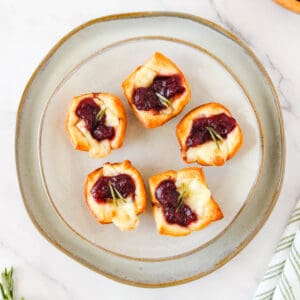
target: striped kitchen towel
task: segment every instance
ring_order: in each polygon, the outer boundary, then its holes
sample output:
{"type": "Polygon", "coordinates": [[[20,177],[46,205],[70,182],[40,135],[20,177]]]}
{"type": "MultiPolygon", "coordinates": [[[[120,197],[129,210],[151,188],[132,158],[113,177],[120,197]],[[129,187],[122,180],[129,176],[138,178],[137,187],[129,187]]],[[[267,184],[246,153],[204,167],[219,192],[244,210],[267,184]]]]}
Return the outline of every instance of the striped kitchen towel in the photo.
{"type": "Polygon", "coordinates": [[[288,300],[300,300],[300,225],[300,201],[298,201],[297,205],[290,218],[287,224],[287,226],[282,237],[279,242],[274,255],[264,276],[258,288],[254,297],[254,300],[277,300],[281,299],[288,300]]]}

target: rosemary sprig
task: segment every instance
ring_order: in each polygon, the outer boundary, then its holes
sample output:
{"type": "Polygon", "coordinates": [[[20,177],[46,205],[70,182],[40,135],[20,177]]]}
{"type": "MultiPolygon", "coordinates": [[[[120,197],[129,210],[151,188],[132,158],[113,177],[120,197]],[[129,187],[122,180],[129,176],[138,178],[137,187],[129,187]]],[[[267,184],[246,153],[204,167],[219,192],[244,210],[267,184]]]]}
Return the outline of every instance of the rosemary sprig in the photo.
{"type": "Polygon", "coordinates": [[[96,117],[95,121],[96,119],[96,124],[98,124],[104,115],[107,109],[107,107],[106,107],[102,109],[97,113],[96,117]]]}
{"type": "Polygon", "coordinates": [[[0,283],[0,287],[1,293],[3,300],[13,300],[13,297],[14,281],[12,277],[13,275],[13,269],[12,267],[8,270],[9,269],[5,268],[1,275],[2,281],[2,283],[0,283]]]}
{"type": "Polygon", "coordinates": [[[118,206],[116,202],[116,197],[114,189],[110,181],[109,181],[108,185],[109,185],[110,192],[112,196],[112,200],[114,205],[117,206],[118,206]]]}
{"type": "Polygon", "coordinates": [[[113,186],[113,185],[110,180],[108,184],[109,186],[109,187],[112,197],[113,204],[117,207],[118,207],[118,201],[123,201],[121,202],[126,203],[126,200],[117,189],[117,188],[113,186]]]}
{"type": "Polygon", "coordinates": [[[176,212],[178,212],[181,208],[184,203],[184,201],[183,201],[185,196],[187,195],[187,190],[185,186],[182,186],[180,189],[180,193],[177,199],[176,208],[176,212]]]}
{"type": "Polygon", "coordinates": [[[168,107],[170,105],[171,101],[159,93],[156,93],[156,95],[159,99],[162,104],[166,107],[168,107]]]}
{"type": "MultiPolygon", "coordinates": [[[[0,289],[2,297],[3,300],[13,300],[14,298],[14,288],[13,271],[13,267],[12,267],[8,270],[9,269],[5,268],[1,275],[2,282],[0,282],[0,289]]],[[[25,300],[22,296],[21,300],[25,300]]]]}
{"type": "Polygon", "coordinates": [[[219,141],[223,142],[224,140],[221,135],[212,128],[212,127],[209,126],[205,128],[208,130],[208,131],[212,139],[216,145],[219,150],[220,148],[219,141]]]}

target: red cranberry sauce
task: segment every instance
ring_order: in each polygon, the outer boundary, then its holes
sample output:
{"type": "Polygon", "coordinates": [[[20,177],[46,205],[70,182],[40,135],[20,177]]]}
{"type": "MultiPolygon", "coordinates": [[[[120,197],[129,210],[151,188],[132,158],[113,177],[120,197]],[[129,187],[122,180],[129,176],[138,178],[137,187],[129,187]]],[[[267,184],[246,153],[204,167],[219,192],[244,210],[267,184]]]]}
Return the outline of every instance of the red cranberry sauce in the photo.
{"type": "Polygon", "coordinates": [[[220,113],[222,114],[215,115],[211,117],[205,117],[199,118],[194,120],[191,131],[186,141],[186,145],[188,148],[203,144],[209,141],[213,140],[209,131],[208,128],[209,127],[219,134],[224,140],[230,132],[236,127],[236,121],[234,118],[230,117],[224,113],[220,113]]]}
{"type": "Polygon", "coordinates": [[[108,199],[112,199],[113,197],[109,186],[109,182],[115,190],[116,190],[121,194],[123,198],[127,198],[129,195],[133,195],[135,192],[135,184],[131,176],[130,176],[126,174],[118,174],[120,175],[112,176],[104,176],[99,178],[93,186],[91,190],[91,193],[95,200],[99,203],[105,203],[108,199]]]}
{"type": "Polygon", "coordinates": [[[106,118],[106,114],[105,113],[99,121],[96,120],[96,117],[100,110],[99,106],[97,105],[93,99],[94,98],[84,98],[79,104],[76,110],[76,115],[83,120],[84,120],[86,127],[94,138],[99,141],[106,139],[112,139],[115,135],[115,131],[114,127],[108,126],[105,125],[106,118]]]}
{"type": "Polygon", "coordinates": [[[184,203],[178,207],[178,198],[180,194],[176,189],[175,180],[163,180],[155,190],[155,195],[158,200],[162,206],[165,217],[168,223],[173,224],[177,224],[181,226],[187,226],[191,223],[197,221],[197,215],[193,212],[189,206],[184,203]]]}
{"type": "Polygon", "coordinates": [[[155,77],[151,85],[147,87],[141,87],[136,89],[133,96],[133,100],[135,105],[138,110],[142,110],[147,111],[152,110],[159,111],[166,108],[166,107],[155,93],[158,93],[169,100],[173,97],[181,94],[186,90],[182,85],[182,80],[180,76],[176,74],[171,76],[159,76],[155,77]]]}

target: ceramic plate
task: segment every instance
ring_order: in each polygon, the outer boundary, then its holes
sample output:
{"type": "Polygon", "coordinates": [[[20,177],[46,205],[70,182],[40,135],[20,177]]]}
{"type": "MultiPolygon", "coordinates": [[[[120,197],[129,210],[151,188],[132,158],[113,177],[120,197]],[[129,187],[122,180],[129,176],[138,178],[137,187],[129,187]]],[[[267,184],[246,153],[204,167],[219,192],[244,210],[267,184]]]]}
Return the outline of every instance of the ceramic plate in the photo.
{"type": "Polygon", "coordinates": [[[34,224],[45,237],[67,254],[83,264],[102,274],[125,283],[144,286],[164,286],[185,282],[202,276],[216,269],[230,259],[244,247],[264,223],[276,200],[281,184],[284,165],[284,136],[281,114],[276,94],[267,73],[252,52],[235,36],[209,21],[193,16],[174,13],[136,13],[111,16],[93,20],[75,29],[60,41],[49,53],[36,70],[25,89],[18,112],[16,135],[16,159],[19,182],[25,205],[34,224]],[[150,176],[169,169],[177,170],[187,166],[181,159],[175,132],[176,125],[185,113],[197,106],[207,102],[219,102],[228,107],[241,126],[244,134],[244,145],[235,157],[222,167],[208,167],[204,169],[209,187],[224,213],[224,219],[186,237],[177,238],[158,235],[150,208],[141,217],[138,229],[128,232],[121,232],[113,225],[99,225],[88,212],[83,197],[83,182],[87,174],[107,161],[117,162],[129,159],[142,173],[146,182],[150,176]],[[134,68],[147,60],[156,51],[160,51],[173,60],[184,72],[191,87],[192,99],[181,114],[163,126],[155,129],[145,129],[132,113],[122,94],[121,83],[134,68]],[[66,136],[64,122],[67,106],[72,96],[101,91],[113,93],[121,98],[126,108],[128,123],[124,146],[105,159],[91,159],[86,152],[75,151],[66,136]]]}

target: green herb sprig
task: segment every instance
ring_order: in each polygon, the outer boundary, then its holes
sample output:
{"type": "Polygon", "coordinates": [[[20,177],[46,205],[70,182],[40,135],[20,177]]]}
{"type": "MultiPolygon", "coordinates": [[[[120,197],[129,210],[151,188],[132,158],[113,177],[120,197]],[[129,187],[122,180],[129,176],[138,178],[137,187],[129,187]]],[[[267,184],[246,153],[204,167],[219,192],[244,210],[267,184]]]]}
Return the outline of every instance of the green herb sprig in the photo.
{"type": "Polygon", "coordinates": [[[100,122],[104,115],[107,109],[107,107],[106,107],[102,109],[97,113],[96,117],[95,121],[96,119],[96,124],[98,124],[100,122]]]}
{"type": "MultiPolygon", "coordinates": [[[[1,295],[3,300],[14,300],[14,288],[13,271],[13,267],[12,267],[9,269],[5,268],[1,275],[2,282],[0,282],[0,287],[1,295]]],[[[25,300],[22,296],[21,300],[25,300]]]]}
{"type": "Polygon", "coordinates": [[[162,104],[166,107],[168,107],[171,103],[171,101],[170,100],[159,93],[156,93],[156,95],[159,99],[162,104]]]}
{"type": "Polygon", "coordinates": [[[212,128],[212,127],[209,126],[205,128],[208,130],[208,131],[212,139],[216,145],[219,150],[220,150],[220,146],[219,141],[223,142],[224,140],[221,135],[212,128]]]}
{"type": "Polygon", "coordinates": [[[110,180],[108,184],[109,186],[109,187],[112,197],[112,201],[115,206],[118,207],[118,202],[121,201],[122,203],[126,203],[126,200],[117,189],[117,188],[113,186],[113,185],[110,180]]]}
{"type": "Polygon", "coordinates": [[[180,188],[180,192],[178,197],[177,199],[176,208],[176,212],[178,212],[182,207],[184,203],[184,199],[187,195],[187,189],[183,184],[180,188]]]}

